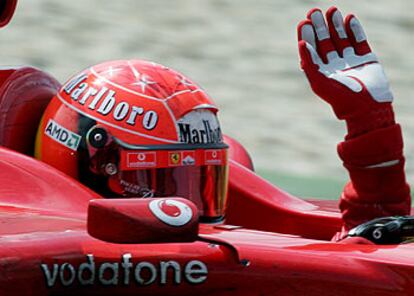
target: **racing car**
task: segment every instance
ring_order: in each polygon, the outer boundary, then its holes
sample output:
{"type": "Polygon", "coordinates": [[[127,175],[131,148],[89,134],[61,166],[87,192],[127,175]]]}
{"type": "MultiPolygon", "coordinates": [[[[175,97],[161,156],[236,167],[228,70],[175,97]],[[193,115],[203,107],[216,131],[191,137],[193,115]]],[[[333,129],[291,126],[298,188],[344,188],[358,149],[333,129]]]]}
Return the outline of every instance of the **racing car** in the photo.
{"type": "MultiPolygon", "coordinates": [[[[230,137],[224,137],[230,148],[229,202],[225,223],[201,223],[198,218],[198,208],[190,201],[179,197],[128,199],[105,199],[70,177],[32,157],[35,134],[43,110],[61,86],[57,80],[41,70],[28,66],[4,68],[0,70],[0,218],[0,295],[298,295],[409,295],[414,287],[414,247],[409,243],[412,235],[412,219],[394,217],[372,221],[349,232],[349,238],[339,243],[330,240],[340,229],[342,221],[334,201],[304,200],[287,193],[265,180],[255,173],[248,153],[240,143],[230,137]]],[[[5,26],[12,16],[17,1],[1,1],[0,25],[5,26]]]]}

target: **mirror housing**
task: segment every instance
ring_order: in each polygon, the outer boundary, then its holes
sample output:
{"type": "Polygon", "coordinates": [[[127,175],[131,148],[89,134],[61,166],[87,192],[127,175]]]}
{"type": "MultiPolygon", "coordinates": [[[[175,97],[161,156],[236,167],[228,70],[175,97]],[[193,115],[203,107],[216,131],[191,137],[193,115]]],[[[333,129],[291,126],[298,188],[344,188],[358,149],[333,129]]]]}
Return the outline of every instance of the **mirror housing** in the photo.
{"type": "Polygon", "coordinates": [[[190,242],[197,240],[198,236],[199,216],[197,208],[191,201],[181,198],[137,198],[117,199],[94,199],[89,202],[87,222],[87,228],[89,235],[97,239],[113,243],[127,244],[190,242]]]}
{"type": "Polygon", "coordinates": [[[7,25],[10,21],[13,15],[17,4],[17,0],[2,0],[4,1],[0,1],[0,27],[3,27],[7,25]]]}

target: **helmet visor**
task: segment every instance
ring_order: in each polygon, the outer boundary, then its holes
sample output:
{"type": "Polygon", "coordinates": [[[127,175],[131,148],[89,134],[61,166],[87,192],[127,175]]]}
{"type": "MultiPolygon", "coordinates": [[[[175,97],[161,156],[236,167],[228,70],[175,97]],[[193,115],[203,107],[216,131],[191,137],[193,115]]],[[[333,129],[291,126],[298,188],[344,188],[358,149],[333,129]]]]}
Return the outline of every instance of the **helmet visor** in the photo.
{"type": "Polygon", "coordinates": [[[228,175],[227,154],[227,147],[223,148],[184,150],[127,150],[121,149],[119,171],[109,178],[109,186],[112,192],[125,197],[183,197],[192,201],[199,210],[201,219],[212,221],[222,218],[225,211],[228,175]]]}

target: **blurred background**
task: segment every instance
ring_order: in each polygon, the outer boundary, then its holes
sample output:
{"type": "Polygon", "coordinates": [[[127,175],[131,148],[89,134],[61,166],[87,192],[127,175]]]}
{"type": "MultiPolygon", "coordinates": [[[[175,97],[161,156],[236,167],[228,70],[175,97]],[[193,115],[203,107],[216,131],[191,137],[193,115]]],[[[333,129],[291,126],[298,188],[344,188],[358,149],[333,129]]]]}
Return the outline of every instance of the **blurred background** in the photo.
{"type": "Polygon", "coordinates": [[[291,193],[306,197],[312,196],[336,199],[348,178],[336,153],[336,144],[342,139],[345,132],[344,124],[336,120],[329,106],[314,96],[298,66],[296,24],[305,17],[307,11],[315,6],[325,9],[334,4],[345,14],[351,12],[357,15],[363,24],[371,44],[384,66],[396,98],[395,105],[398,121],[403,125],[406,149],[408,181],[414,184],[414,97],[411,90],[414,84],[414,55],[410,52],[414,45],[414,19],[412,15],[414,2],[405,0],[327,1],[295,0],[198,0],[121,0],[20,0],[13,21],[0,32],[0,60],[2,65],[15,65],[30,64],[47,71],[63,83],[72,75],[89,66],[106,60],[134,58],[152,60],[169,66],[182,72],[200,84],[214,99],[220,108],[220,118],[224,132],[238,139],[249,151],[260,174],[291,193]]]}

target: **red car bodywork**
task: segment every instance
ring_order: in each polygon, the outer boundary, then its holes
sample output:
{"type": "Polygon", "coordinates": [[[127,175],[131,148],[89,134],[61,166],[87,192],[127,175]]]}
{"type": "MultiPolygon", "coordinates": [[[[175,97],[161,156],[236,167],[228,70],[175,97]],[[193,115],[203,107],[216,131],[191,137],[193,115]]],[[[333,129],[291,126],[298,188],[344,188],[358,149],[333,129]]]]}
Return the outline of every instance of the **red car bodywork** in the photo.
{"type": "MultiPolygon", "coordinates": [[[[412,255],[414,249],[411,244],[388,246],[333,243],[328,240],[340,227],[340,214],[296,198],[278,189],[244,167],[233,161],[230,170],[230,202],[226,224],[218,225],[199,225],[198,238],[195,242],[144,244],[117,244],[105,242],[91,237],[87,231],[87,207],[91,199],[101,199],[95,193],[50,167],[22,154],[1,147],[0,152],[0,267],[0,295],[165,295],[226,294],[243,295],[347,295],[354,293],[361,295],[409,294],[414,283],[414,259],[412,255]],[[232,224],[245,226],[235,228],[232,224]]],[[[112,227],[109,221],[101,220],[102,230],[112,227]]]]}

